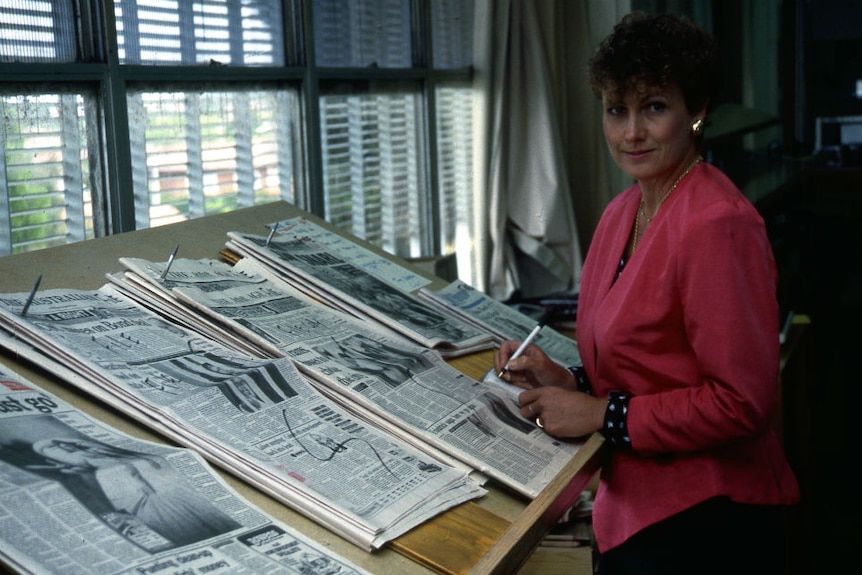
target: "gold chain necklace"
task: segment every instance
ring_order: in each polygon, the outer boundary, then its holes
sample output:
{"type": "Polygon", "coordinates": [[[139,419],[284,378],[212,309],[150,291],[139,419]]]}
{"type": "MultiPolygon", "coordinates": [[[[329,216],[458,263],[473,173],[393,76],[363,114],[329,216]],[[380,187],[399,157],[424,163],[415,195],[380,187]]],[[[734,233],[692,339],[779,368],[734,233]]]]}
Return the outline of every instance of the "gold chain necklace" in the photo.
{"type": "Polygon", "coordinates": [[[664,202],[675,189],[681,181],[691,170],[696,164],[703,160],[699,154],[678,178],[677,178],[667,192],[662,196],[657,205],[652,217],[647,217],[644,210],[645,203],[643,198],[641,199],[638,210],[636,214],[630,253],[634,252],[639,240],[639,225],[640,217],[643,216],[647,226],[653,220],[664,202]]]}

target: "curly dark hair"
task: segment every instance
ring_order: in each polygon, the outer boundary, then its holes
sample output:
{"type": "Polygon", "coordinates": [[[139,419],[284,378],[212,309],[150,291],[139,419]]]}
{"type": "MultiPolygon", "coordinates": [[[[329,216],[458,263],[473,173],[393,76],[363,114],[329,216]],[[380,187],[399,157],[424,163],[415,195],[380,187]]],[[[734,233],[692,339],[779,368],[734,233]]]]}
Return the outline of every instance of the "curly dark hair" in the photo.
{"type": "Polygon", "coordinates": [[[713,105],[722,85],[722,67],[720,53],[714,37],[683,16],[669,14],[651,15],[641,12],[634,12],[624,17],[602,43],[589,64],[591,89],[598,98],[606,90],[626,92],[641,85],[656,86],[679,85],[689,112],[696,112],[706,103],[713,105]]]}

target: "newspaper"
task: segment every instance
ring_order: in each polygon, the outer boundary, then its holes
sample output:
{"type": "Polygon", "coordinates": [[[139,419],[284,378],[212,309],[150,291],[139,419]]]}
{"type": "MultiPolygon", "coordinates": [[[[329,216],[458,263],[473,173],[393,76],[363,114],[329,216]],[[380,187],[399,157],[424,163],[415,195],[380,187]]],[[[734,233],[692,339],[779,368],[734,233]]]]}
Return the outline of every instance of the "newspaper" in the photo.
{"type": "Polygon", "coordinates": [[[77,575],[142,574],[176,575],[209,573],[310,575],[320,573],[359,575],[367,573],[320,545],[271,517],[238,496],[195,451],[138,440],[103,424],[0,365],[0,483],[2,487],[0,533],[0,559],[20,573],[77,575]]]}
{"type": "Polygon", "coordinates": [[[283,233],[270,238],[230,231],[228,246],[237,253],[258,260],[303,292],[337,309],[367,320],[378,322],[384,327],[409,338],[426,347],[436,349],[445,357],[452,357],[484,349],[492,349],[495,345],[490,334],[449,314],[443,313],[400,288],[394,286],[320,243],[306,236],[283,233]]]}
{"type": "Polygon", "coordinates": [[[287,219],[267,225],[273,234],[310,239],[360,269],[394,288],[406,293],[412,293],[432,282],[428,278],[416,272],[364,247],[354,240],[343,236],[302,216],[287,219]]]}
{"type": "MultiPolygon", "coordinates": [[[[454,314],[493,334],[498,342],[508,339],[523,341],[536,325],[536,320],[501,302],[494,299],[460,280],[455,280],[445,287],[436,291],[425,288],[420,288],[417,295],[430,304],[454,314]]],[[[546,325],[532,341],[557,362],[566,367],[582,365],[577,343],[571,338],[562,334],[546,325]]]]}
{"type": "MultiPolygon", "coordinates": [[[[363,321],[319,305],[253,259],[245,258],[231,268],[225,263],[219,271],[212,260],[176,260],[166,283],[181,302],[206,312],[275,355],[287,356],[324,389],[356,409],[375,415],[413,437],[444,452],[527,497],[535,497],[579,449],[579,443],[556,440],[520,415],[517,400],[497,387],[471,379],[449,365],[436,352],[363,321]]],[[[161,264],[125,257],[121,261],[130,271],[126,280],[158,284],[161,264]]]]}
{"type": "Polygon", "coordinates": [[[63,289],[38,292],[25,317],[20,315],[28,293],[0,295],[0,325],[8,333],[1,343],[14,353],[36,362],[75,385],[204,456],[365,549],[375,549],[449,507],[485,494],[464,472],[446,465],[352,414],[313,388],[288,359],[257,359],[235,353],[212,340],[205,339],[163,319],[124,298],[114,287],[109,284],[96,291],[63,289]]]}

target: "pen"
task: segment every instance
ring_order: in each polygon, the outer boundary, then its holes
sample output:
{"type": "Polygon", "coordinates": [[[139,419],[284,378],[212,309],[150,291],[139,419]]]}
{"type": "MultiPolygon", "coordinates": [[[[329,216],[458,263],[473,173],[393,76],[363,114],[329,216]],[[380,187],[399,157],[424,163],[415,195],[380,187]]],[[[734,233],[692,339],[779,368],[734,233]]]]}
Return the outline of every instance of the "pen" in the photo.
{"type": "Polygon", "coordinates": [[[553,309],[544,314],[537,325],[527,336],[513,354],[507,361],[504,367],[498,372],[497,377],[500,378],[509,370],[509,362],[519,357],[538,334],[544,326],[550,319],[553,313],[553,309]]]}
{"type": "Polygon", "coordinates": [[[165,266],[165,268],[160,278],[160,282],[165,280],[179,248],[179,244],[178,243],[170,255],[165,266]]]}

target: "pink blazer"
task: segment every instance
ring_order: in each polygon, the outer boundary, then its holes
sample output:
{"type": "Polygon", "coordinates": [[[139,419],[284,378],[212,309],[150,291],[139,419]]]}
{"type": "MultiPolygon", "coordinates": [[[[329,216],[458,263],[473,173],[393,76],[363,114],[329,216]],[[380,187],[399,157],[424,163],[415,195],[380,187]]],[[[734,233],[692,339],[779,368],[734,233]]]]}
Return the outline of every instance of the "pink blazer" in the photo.
{"type": "Polygon", "coordinates": [[[583,267],[576,335],[584,367],[598,397],[618,389],[632,394],[627,418],[633,450],[614,449],[602,471],[593,517],[597,543],[602,553],[618,545],[639,530],[714,496],[725,495],[738,502],[787,505],[799,499],[799,488],[770,423],[776,403],[780,353],[776,268],[763,221],[755,209],[723,173],[705,162],[696,166],[663,204],[616,282],[612,281],[630,234],[640,199],[638,184],[611,200],[598,225],[583,267]]]}

